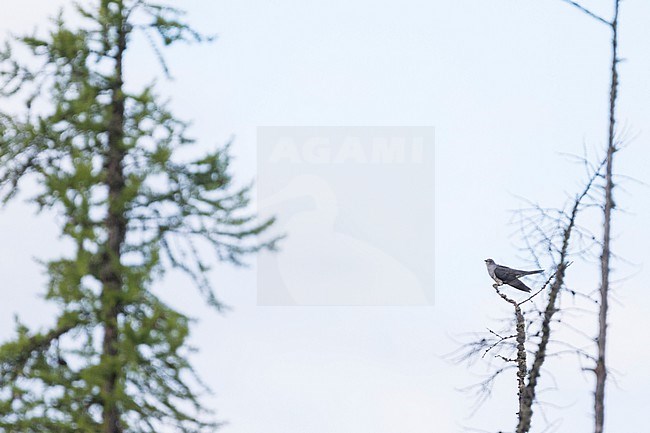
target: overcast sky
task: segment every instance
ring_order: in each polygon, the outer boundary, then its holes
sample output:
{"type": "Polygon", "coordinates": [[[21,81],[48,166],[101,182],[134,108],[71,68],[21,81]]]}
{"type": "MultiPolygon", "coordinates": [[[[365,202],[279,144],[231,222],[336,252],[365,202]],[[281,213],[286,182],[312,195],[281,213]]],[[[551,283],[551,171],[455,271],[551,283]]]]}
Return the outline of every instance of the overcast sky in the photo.
{"type": "MultiPolygon", "coordinates": [[[[256,130],[257,126],[390,126],[435,126],[435,262],[435,305],[408,307],[257,307],[255,269],[218,268],[212,277],[221,297],[233,310],[221,316],[206,308],[185,279],[173,274],[159,289],[164,298],[197,319],[191,343],[200,349],[194,364],[216,394],[209,401],[228,424],[223,433],[420,433],[461,431],[466,425],[488,431],[512,428],[516,414],[515,376],[502,378],[492,398],[471,418],[471,399],[456,390],[477,380],[484,369],[455,365],[440,357],[457,347],[453,338],[465,332],[483,331],[507,310],[493,292],[483,261],[487,257],[516,266],[521,263],[508,213],[522,204],[515,196],[524,196],[549,206],[559,206],[580,184],[582,171],[560,154],[603,148],[607,130],[609,30],[559,1],[457,1],[405,0],[398,2],[361,0],[209,1],[180,1],[198,29],[219,34],[215,45],[174,48],[167,54],[174,81],[159,81],[179,117],[193,120],[193,135],[207,147],[235,137],[236,173],[243,182],[256,176],[256,130]]],[[[615,262],[616,278],[632,276],[616,285],[616,299],[611,310],[610,364],[618,373],[608,387],[607,432],[645,432],[650,377],[646,364],[650,356],[649,271],[643,267],[650,257],[650,205],[648,188],[628,180],[616,192],[618,206],[628,212],[616,214],[614,250],[638,266],[615,262]]],[[[61,250],[56,220],[51,214],[34,215],[34,207],[16,202],[0,214],[1,339],[12,336],[14,313],[30,324],[46,323],[54,310],[37,298],[44,290],[43,268],[33,260],[55,257],[61,250]]],[[[648,182],[650,97],[649,3],[641,0],[623,1],[620,20],[621,68],[620,120],[635,138],[617,157],[615,171],[648,182]]],[[[554,374],[558,390],[543,393],[548,423],[560,423],[556,431],[591,431],[592,378],[567,359],[554,374]]],[[[18,34],[45,27],[62,0],[8,1],[0,17],[1,30],[18,34]]],[[[127,67],[132,86],[147,81],[161,70],[143,41],[137,41],[127,67]]],[[[586,291],[597,288],[596,267],[576,264],[575,284],[586,291]]],[[[608,17],[610,1],[596,0],[584,3],[608,17]]],[[[534,432],[544,432],[543,417],[534,418],[534,432]]],[[[595,333],[595,323],[584,321],[586,333],[595,333]]],[[[554,385],[545,374],[544,387],[554,385]]]]}

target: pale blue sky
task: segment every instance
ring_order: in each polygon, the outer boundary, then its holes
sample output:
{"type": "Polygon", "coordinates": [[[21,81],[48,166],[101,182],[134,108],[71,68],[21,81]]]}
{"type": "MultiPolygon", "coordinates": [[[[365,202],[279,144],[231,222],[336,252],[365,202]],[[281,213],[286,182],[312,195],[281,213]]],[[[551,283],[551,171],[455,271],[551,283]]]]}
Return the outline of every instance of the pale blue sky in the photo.
{"type": "MultiPolygon", "coordinates": [[[[503,379],[484,407],[468,420],[471,399],[455,390],[473,382],[482,369],[451,365],[439,357],[456,347],[450,336],[483,330],[506,310],[492,290],[483,262],[486,257],[515,265],[518,261],[508,211],[520,206],[515,194],[558,206],[578,186],[583,172],[559,153],[580,153],[584,142],[590,148],[601,148],[606,137],[609,47],[609,31],[558,0],[402,1],[191,1],[178,2],[198,28],[220,35],[214,46],[173,48],[167,55],[175,81],[159,83],[180,117],[194,120],[193,134],[208,146],[235,136],[236,167],[242,180],[255,177],[255,132],[258,125],[430,125],[436,127],[436,304],[432,307],[308,307],[256,307],[255,269],[218,268],[213,277],[220,295],[234,310],[220,317],[201,305],[200,296],[184,288],[187,282],[174,274],[161,288],[164,297],[180,309],[200,319],[194,329],[193,344],[201,349],[194,359],[199,371],[216,393],[212,401],[220,417],[229,422],[223,433],[395,433],[454,432],[466,425],[489,431],[512,428],[516,411],[514,375],[503,379]]],[[[610,360],[618,374],[618,387],[611,382],[608,389],[607,432],[644,432],[650,380],[646,365],[650,355],[648,270],[616,263],[617,277],[635,275],[617,286],[617,300],[612,306],[610,360]]],[[[52,216],[34,216],[32,208],[15,203],[0,215],[0,288],[4,301],[0,306],[0,338],[9,337],[14,312],[30,323],[43,323],[52,310],[36,298],[43,288],[42,269],[31,259],[54,257],[60,250],[52,216]]],[[[626,0],[621,7],[621,84],[620,119],[637,137],[616,160],[616,170],[644,181],[648,179],[650,114],[649,2],[626,0]]],[[[649,260],[650,208],[647,188],[628,181],[617,193],[617,204],[631,213],[616,215],[614,250],[641,266],[649,260]]],[[[563,420],[558,432],[591,431],[591,376],[581,376],[575,364],[566,360],[554,372],[559,390],[546,392],[543,398],[561,407],[547,407],[548,420],[563,420]]],[[[47,24],[46,17],[65,1],[25,0],[8,2],[0,18],[0,28],[19,34],[47,24]]],[[[134,84],[161,71],[141,40],[127,68],[134,84]]],[[[574,282],[588,289],[596,287],[595,268],[575,264],[574,282]]],[[[584,3],[607,16],[610,1],[595,0],[584,3]]],[[[534,432],[543,432],[542,418],[537,417],[534,432]]],[[[596,325],[585,320],[585,331],[591,333],[596,325]]]]}

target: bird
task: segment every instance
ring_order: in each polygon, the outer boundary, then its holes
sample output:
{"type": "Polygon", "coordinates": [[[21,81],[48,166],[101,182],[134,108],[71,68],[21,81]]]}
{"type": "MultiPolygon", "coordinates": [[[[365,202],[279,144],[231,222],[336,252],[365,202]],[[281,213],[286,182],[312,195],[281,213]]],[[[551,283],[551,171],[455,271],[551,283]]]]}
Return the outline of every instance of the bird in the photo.
{"type": "Polygon", "coordinates": [[[496,287],[505,284],[522,291],[527,292],[531,292],[531,289],[518,279],[526,275],[538,274],[543,272],[543,270],[537,270],[529,271],[519,270],[496,264],[493,259],[487,258],[485,261],[489,275],[497,283],[496,287]]]}

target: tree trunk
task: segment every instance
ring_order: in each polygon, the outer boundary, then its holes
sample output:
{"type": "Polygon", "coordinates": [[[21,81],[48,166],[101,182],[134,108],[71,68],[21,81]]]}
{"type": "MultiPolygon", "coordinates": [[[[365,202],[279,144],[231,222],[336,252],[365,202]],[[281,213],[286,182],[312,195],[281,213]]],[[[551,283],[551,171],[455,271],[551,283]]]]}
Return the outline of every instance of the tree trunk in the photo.
{"type": "Polygon", "coordinates": [[[518,385],[518,398],[519,402],[518,421],[517,433],[526,433],[522,426],[526,424],[526,418],[529,426],[532,415],[531,407],[526,404],[525,381],[527,370],[525,340],[526,342],[525,320],[520,307],[518,303],[513,303],[515,311],[516,323],[517,358],[516,358],[518,369],[517,373],[518,385]]]}
{"type": "Polygon", "coordinates": [[[125,152],[123,145],[124,131],[124,116],[125,104],[123,92],[123,76],[122,65],[124,52],[126,48],[126,33],[123,22],[118,30],[118,44],[115,56],[115,72],[111,98],[111,117],[108,127],[108,142],[104,165],[106,176],[105,182],[108,189],[108,208],[105,224],[107,232],[107,244],[101,258],[102,306],[104,331],[102,359],[105,370],[103,389],[103,433],[121,433],[120,414],[116,394],[121,369],[118,350],[119,334],[118,320],[121,308],[122,279],[121,274],[121,254],[126,232],[126,218],[122,199],[125,183],[123,163],[125,152]]]}
{"type": "Polygon", "coordinates": [[[615,8],[613,20],[611,24],[612,32],[612,51],[610,97],[608,143],[605,178],[604,228],[601,261],[601,275],[599,321],[599,329],[597,342],[598,352],[596,365],[594,370],[596,378],[594,414],[595,422],[594,433],[600,433],[604,432],[604,402],[607,373],[605,360],[606,350],[608,300],[611,250],[610,252],[611,228],[611,217],[614,204],[612,191],[614,186],[612,178],[613,168],[613,157],[616,150],[615,110],[616,106],[618,82],[618,59],[617,55],[618,51],[618,22],[619,0],[615,0],[614,4],[615,8]]]}

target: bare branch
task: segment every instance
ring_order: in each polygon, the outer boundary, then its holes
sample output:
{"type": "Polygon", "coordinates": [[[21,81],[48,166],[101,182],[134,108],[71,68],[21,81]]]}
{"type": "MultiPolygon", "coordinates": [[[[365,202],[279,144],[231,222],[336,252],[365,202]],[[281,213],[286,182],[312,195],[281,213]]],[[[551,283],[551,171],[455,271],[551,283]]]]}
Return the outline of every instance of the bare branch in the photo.
{"type": "Polygon", "coordinates": [[[599,16],[583,6],[576,2],[572,0],[562,0],[563,2],[573,6],[575,7],[584,13],[602,23],[607,25],[611,27],[613,24],[607,20],[599,16]]]}

